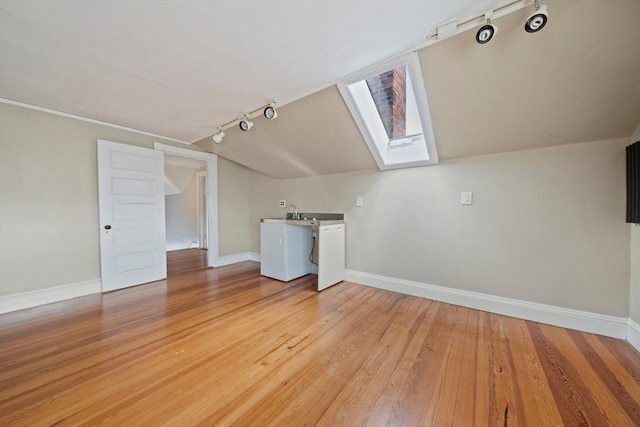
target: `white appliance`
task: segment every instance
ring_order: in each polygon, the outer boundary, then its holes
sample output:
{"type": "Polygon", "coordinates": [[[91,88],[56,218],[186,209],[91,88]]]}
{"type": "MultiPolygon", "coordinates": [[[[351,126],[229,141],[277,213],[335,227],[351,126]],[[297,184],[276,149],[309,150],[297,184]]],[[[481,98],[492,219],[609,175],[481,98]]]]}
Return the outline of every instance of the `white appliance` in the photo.
{"type": "Polygon", "coordinates": [[[288,281],[311,273],[311,263],[309,259],[313,244],[311,227],[293,225],[282,223],[269,223],[261,222],[261,275],[284,281],[288,281]]]}
{"type": "Polygon", "coordinates": [[[345,224],[337,224],[331,225],[320,226],[318,230],[318,292],[345,279],[345,224]]]}

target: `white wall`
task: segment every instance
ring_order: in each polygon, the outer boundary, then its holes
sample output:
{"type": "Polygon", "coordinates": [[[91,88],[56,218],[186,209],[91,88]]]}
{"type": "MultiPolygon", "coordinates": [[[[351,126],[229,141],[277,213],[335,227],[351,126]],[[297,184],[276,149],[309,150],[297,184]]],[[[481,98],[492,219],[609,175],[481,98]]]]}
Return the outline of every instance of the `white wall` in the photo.
{"type": "MultiPolygon", "coordinates": [[[[630,225],[631,243],[630,253],[631,265],[630,292],[629,298],[630,312],[631,319],[640,325],[640,225],[634,224],[636,225],[630,225]]],[[[630,144],[640,140],[640,124],[636,129],[629,141],[630,144]]]]}
{"type": "MultiPolygon", "coordinates": [[[[635,247],[630,253],[631,240],[628,225],[624,223],[624,148],[628,138],[460,159],[435,166],[384,172],[372,171],[288,180],[275,180],[220,158],[218,170],[220,255],[259,250],[259,218],[284,214],[277,204],[281,198],[298,205],[301,210],[343,212],[347,214],[347,265],[350,269],[622,317],[629,316],[629,290],[632,253],[638,253],[638,230],[633,228],[635,247]],[[460,191],[474,191],[474,206],[459,205],[460,191]],[[354,196],[364,195],[364,208],[354,208],[354,196]]],[[[0,103],[0,296],[47,288],[99,278],[96,140],[100,138],[152,148],[155,138],[0,103]]]]}
{"type": "Polygon", "coordinates": [[[629,264],[629,227],[624,223],[625,203],[625,138],[460,159],[434,166],[382,172],[372,171],[287,180],[276,180],[254,172],[249,173],[251,251],[259,251],[259,219],[283,214],[277,206],[279,198],[296,204],[300,211],[327,212],[345,212],[347,224],[347,268],[364,272],[621,317],[628,317],[629,264]],[[474,191],[473,206],[460,206],[460,191],[474,191]],[[354,208],[355,195],[364,195],[364,207],[354,208]]]}
{"type": "MultiPolygon", "coordinates": [[[[154,141],[185,147],[162,139],[0,103],[0,296],[4,296],[100,279],[96,140],[101,139],[152,148],[154,141]]],[[[235,211],[242,209],[243,204],[226,203],[227,192],[220,187],[219,204],[232,206],[235,211]]],[[[224,175],[228,170],[219,168],[219,187],[228,184],[230,180],[224,175]]],[[[229,214],[220,217],[219,229],[225,229],[229,214]]],[[[220,241],[220,254],[227,254],[226,242],[220,241]]],[[[240,217],[248,215],[246,211],[237,213],[240,217]]],[[[237,227],[234,218],[231,228],[237,227]]],[[[237,250],[235,242],[232,250],[237,250]]]]}
{"type": "Polygon", "coordinates": [[[220,256],[230,255],[247,252],[250,248],[249,241],[249,228],[248,169],[238,164],[219,157],[218,168],[219,176],[218,180],[219,204],[219,218],[221,226],[219,228],[220,256]]]}
{"type": "Polygon", "coordinates": [[[640,324],[640,225],[632,225],[631,228],[631,270],[629,308],[630,314],[630,318],[637,323],[640,324]]]}
{"type": "Polygon", "coordinates": [[[166,241],[166,246],[167,250],[174,250],[190,248],[195,241],[196,245],[199,241],[198,233],[197,190],[197,173],[196,169],[191,169],[191,177],[181,193],[165,196],[166,241]]]}
{"type": "Polygon", "coordinates": [[[0,105],[0,295],[7,295],[85,281],[99,278],[99,246],[97,184],[97,157],[96,142],[98,138],[142,146],[151,147],[155,138],[4,104],[0,105]]]}

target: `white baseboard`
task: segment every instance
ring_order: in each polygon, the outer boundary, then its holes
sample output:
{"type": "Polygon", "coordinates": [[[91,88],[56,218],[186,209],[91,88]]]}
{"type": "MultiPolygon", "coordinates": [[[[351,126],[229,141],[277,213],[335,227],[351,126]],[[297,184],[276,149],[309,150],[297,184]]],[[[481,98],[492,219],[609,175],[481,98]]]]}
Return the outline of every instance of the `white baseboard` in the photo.
{"type": "Polygon", "coordinates": [[[636,322],[629,318],[627,325],[627,340],[636,350],[640,351],[640,324],[636,323],[636,322]]]}
{"type": "Polygon", "coordinates": [[[192,246],[188,244],[183,244],[181,245],[167,245],[166,247],[166,251],[168,252],[182,250],[194,248],[199,248],[199,246],[192,246]]]}
{"type": "Polygon", "coordinates": [[[260,254],[249,252],[242,252],[244,253],[230,254],[232,255],[220,256],[218,259],[218,267],[237,263],[245,261],[255,261],[259,262],[260,258],[260,254]]]}
{"type": "MultiPolygon", "coordinates": [[[[502,297],[383,276],[351,270],[346,270],[345,280],[364,285],[480,310],[543,323],[627,340],[633,347],[640,351],[640,325],[629,318],[622,318],[502,297]]],[[[28,308],[101,292],[101,281],[96,279],[51,288],[0,297],[0,314],[28,308]]],[[[260,262],[260,253],[246,252],[219,257],[218,266],[228,265],[249,260],[260,262]]]]}
{"type": "Polygon", "coordinates": [[[45,289],[0,297],[0,313],[5,313],[37,306],[65,300],[73,298],[101,292],[101,281],[98,279],[64,285],[45,289]]]}
{"type": "Polygon", "coordinates": [[[548,305],[451,288],[383,276],[351,270],[347,270],[345,280],[364,285],[429,299],[480,310],[543,323],[612,337],[620,339],[627,339],[630,324],[628,319],[548,305]]]}

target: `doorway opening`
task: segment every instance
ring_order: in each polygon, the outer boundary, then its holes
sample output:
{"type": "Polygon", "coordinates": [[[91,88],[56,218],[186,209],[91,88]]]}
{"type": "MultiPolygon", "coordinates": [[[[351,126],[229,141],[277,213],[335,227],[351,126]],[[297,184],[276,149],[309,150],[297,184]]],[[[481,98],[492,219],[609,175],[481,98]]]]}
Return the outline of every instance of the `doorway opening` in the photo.
{"type": "Polygon", "coordinates": [[[217,155],[155,143],[154,148],[165,152],[165,197],[167,260],[167,276],[210,267],[216,267],[218,263],[217,190],[217,155]]]}
{"type": "Polygon", "coordinates": [[[178,274],[211,268],[207,266],[207,248],[189,248],[187,249],[183,249],[167,251],[167,278],[178,274]]]}
{"type": "Polygon", "coordinates": [[[167,271],[168,276],[180,273],[208,268],[207,258],[206,219],[206,161],[181,157],[165,154],[164,159],[165,213],[166,233],[167,271]]]}

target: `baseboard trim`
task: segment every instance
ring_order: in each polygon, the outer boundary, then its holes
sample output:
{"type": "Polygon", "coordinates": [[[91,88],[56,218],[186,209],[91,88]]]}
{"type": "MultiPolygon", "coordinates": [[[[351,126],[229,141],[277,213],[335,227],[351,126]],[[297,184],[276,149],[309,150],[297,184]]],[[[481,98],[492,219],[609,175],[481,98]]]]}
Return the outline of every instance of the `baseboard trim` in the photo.
{"type": "Polygon", "coordinates": [[[65,300],[101,292],[101,281],[98,279],[58,286],[50,288],[0,297],[0,314],[34,307],[37,306],[65,300]]]}
{"type": "Polygon", "coordinates": [[[572,329],[622,339],[627,339],[630,326],[629,319],[548,305],[451,288],[378,275],[351,270],[346,270],[346,280],[355,283],[410,295],[434,300],[475,309],[572,329]]]}
{"type": "MultiPolygon", "coordinates": [[[[377,288],[475,309],[538,322],[627,340],[636,350],[640,351],[640,325],[629,318],[622,318],[577,310],[451,288],[373,274],[347,269],[345,280],[355,283],[377,288]]],[[[0,297],[0,314],[65,300],[101,292],[101,283],[99,279],[92,280],[0,297]]],[[[260,262],[260,253],[244,252],[235,254],[219,257],[219,266],[248,261],[260,262]]]]}
{"type": "Polygon", "coordinates": [[[220,256],[218,259],[218,267],[224,266],[241,262],[248,261],[255,261],[259,262],[260,258],[260,255],[255,253],[249,252],[242,252],[244,253],[230,254],[232,255],[220,256]]]}
{"type": "Polygon", "coordinates": [[[629,318],[627,325],[627,340],[634,348],[640,352],[640,324],[636,323],[636,322],[629,318]]]}
{"type": "Polygon", "coordinates": [[[178,251],[182,250],[191,249],[200,249],[200,247],[196,245],[197,246],[187,245],[188,246],[181,245],[177,245],[175,246],[171,246],[166,248],[166,252],[178,251]]]}

